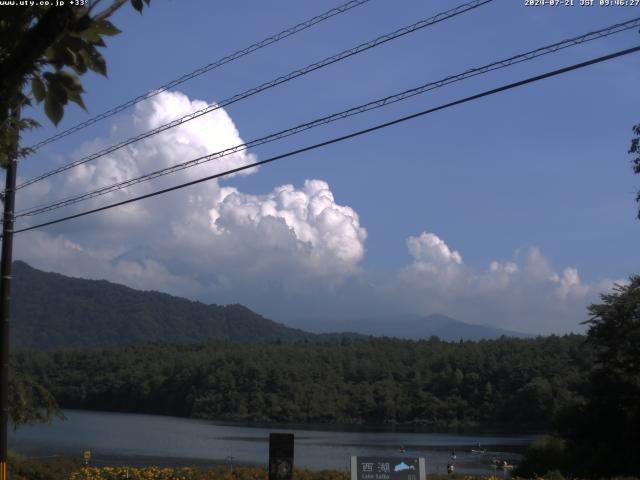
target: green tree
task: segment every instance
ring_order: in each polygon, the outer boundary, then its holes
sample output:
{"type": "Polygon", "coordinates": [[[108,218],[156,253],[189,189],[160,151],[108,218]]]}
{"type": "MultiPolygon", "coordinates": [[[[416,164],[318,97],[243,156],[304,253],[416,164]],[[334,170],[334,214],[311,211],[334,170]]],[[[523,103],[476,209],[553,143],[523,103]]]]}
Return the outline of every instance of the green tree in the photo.
{"type": "MultiPolygon", "coordinates": [[[[15,162],[30,153],[29,149],[23,148],[19,145],[20,131],[38,126],[34,120],[22,118],[21,111],[34,100],[38,103],[43,103],[46,116],[57,125],[64,115],[64,108],[71,101],[84,108],[80,76],[90,70],[106,76],[107,71],[106,62],[98,48],[105,47],[104,37],[115,35],[121,32],[107,19],[125,4],[128,0],[112,0],[100,10],[96,9],[104,0],[89,0],[83,6],[71,5],[71,1],[61,6],[46,6],[42,5],[3,7],[0,19],[0,167],[8,169],[7,179],[13,178],[15,183],[15,162]]],[[[18,372],[10,372],[8,385],[2,385],[8,392],[10,417],[14,425],[50,420],[53,415],[60,415],[55,399],[45,388],[30,377],[18,372]]],[[[7,199],[7,205],[13,205],[13,186],[8,186],[8,192],[3,192],[2,199],[7,199]]],[[[142,12],[144,3],[149,4],[150,0],[129,0],[137,11],[142,12]]],[[[5,292],[7,301],[10,297],[9,292],[5,292]]],[[[3,352],[4,359],[9,352],[3,352]]]]}
{"type": "Polygon", "coordinates": [[[584,392],[584,402],[569,410],[561,421],[560,432],[568,441],[567,446],[576,473],[591,476],[637,476],[640,472],[640,401],[640,351],[638,347],[640,340],[640,276],[633,276],[627,285],[616,285],[611,293],[601,295],[602,303],[589,306],[591,318],[585,323],[589,325],[588,341],[595,350],[595,362],[584,392]]]}
{"type": "MultiPolygon", "coordinates": [[[[628,152],[630,154],[635,155],[635,157],[632,161],[633,168],[635,173],[640,175],[640,124],[638,124],[633,127],[633,132],[636,136],[632,140],[630,148],[628,152]]],[[[639,189],[636,196],[636,200],[640,205],[640,190],[639,189]]],[[[637,215],[640,220],[640,207],[637,215]]]]}
{"type": "Polygon", "coordinates": [[[12,424],[16,427],[20,425],[28,425],[38,423],[50,422],[54,417],[63,419],[64,417],[55,399],[51,393],[32,377],[22,372],[12,370],[9,379],[9,413],[12,424]]]}
{"type": "Polygon", "coordinates": [[[595,348],[597,366],[619,376],[632,380],[640,380],[640,315],[640,276],[632,276],[628,285],[616,285],[611,293],[602,295],[602,303],[589,306],[591,318],[585,323],[589,325],[588,338],[595,348]]]}
{"type": "MultiPolygon", "coordinates": [[[[107,19],[128,0],[116,0],[97,13],[96,8],[103,0],[87,1],[85,6],[72,6],[69,1],[65,6],[4,6],[0,24],[0,165],[5,168],[17,149],[20,156],[28,154],[28,150],[18,148],[19,131],[38,125],[32,119],[15,120],[12,115],[31,103],[32,99],[44,104],[45,113],[56,126],[63,117],[65,107],[70,100],[85,109],[82,97],[83,90],[79,76],[90,70],[106,76],[107,70],[106,61],[98,49],[105,46],[104,37],[115,35],[121,32],[107,19]]],[[[130,0],[133,7],[141,12],[143,8],[143,0],[130,0]]],[[[144,0],[147,6],[151,0],[144,0]]]]}

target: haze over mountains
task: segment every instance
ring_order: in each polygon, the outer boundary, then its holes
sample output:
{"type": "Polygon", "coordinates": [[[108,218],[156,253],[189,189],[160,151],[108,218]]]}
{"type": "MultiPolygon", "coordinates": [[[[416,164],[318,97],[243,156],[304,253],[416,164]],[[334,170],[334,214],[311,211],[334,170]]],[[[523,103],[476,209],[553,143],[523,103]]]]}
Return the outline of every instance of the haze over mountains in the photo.
{"type": "Polygon", "coordinates": [[[153,291],[142,291],[105,281],[81,279],[41,271],[17,260],[14,264],[14,280],[12,290],[12,343],[15,348],[49,349],[53,348],[143,343],[151,341],[189,343],[218,339],[254,342],[334,342],[363,335],[390,336],[413,339],[428,338],[433,335],[445,340],[496,338],[500,336],[525,336],[518,333],[485,326],[467,324],[442,315],[432,315],[427,317],[409,316],[341,321],[324,319],[300,324],[316,333],[286,326],[268,319],[242,305],[210,305],[153,291]],[[358,333],[330,333],[350,331],[358,333]]]}
{"type": "Polygon", "coordinates": [[[432,314],[427,316],[411,315],[400,315],[346,319],[340,320],[328,319],[313,321],[309,320],[299,322],[298,325],[305,330],[318,333],[342,331],[346,331],[375,336],[386,336],[417,340],[436,336],[443,340],[454,341],[461,339],[470,340],[493,339],[503,336],[514,337],[533,337],[531,335],[486,325],[469,324],[441,314],[432,314]]]}

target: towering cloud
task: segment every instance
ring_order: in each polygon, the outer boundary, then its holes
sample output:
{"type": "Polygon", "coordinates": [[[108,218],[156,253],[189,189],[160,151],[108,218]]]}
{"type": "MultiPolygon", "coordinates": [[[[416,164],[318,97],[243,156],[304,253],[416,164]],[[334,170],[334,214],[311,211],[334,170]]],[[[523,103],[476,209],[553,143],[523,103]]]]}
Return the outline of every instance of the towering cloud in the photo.
{"type": "MultiPolygon", "coordinates": [[[[82,274],[82,264],[92,276],[103,276],[137,286],[148,284],[149,288],[178,289],[179,293],[202,297],[223,293],[226,301],[242,301],[243,287],[260,290],[315,291],[339,285],[345,277],[357,273],[363,256],[366,234],[355,211],[336,202],[328,184],[320,180],[307,180],[300,188],[283,184],[266,195],[250,195],[212,181],[177,192],[115,209],[75,222],[61,224],[58,228],[30,236],[31,241],[21,242],[20,255],[48,268],[82,274]],[[80,255],[83,260],[68,263],[69,255],[80,255]]],[[[21,191],[20,204],[46,203],[64,194],[80,193],[243,143],[233,122],[223,108],[71,170],[68,175],[55,176],[38,185],[39,199],[21,191]]],[[[148,102],[138,104],[133,115],[114,123],[110,140],[98,139],[82,146],[76,158],[115,142],[123,132],[128,137],[154,128],[207,106],[205,102],[189,99],[181,93],[163,92],[148,102]]],[[[256,157],[245,152],[239,153],[95,199],[72,208],[78,211],[178,183],[254,162],[256,157]]],[[[255,174],[255,168],[242,173],[255,174]]]]}

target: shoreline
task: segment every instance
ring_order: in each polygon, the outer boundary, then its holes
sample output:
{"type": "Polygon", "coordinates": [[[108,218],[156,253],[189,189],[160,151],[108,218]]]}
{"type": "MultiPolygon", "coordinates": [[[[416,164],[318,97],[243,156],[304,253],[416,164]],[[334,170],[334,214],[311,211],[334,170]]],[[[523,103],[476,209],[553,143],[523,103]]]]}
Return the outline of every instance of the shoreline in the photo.
{"type": "Polygon", "coordinates": [[[429,426],[424,423],[380,423],[376,424],[368,423],[315,423],[293,422],[251,421],[206,418],[190,416],[182,416],[169,414],[111,410],[99,410],[80,408],[65,408],[61,412],[80,412],[106,414],[172,418],[200,422],[207,422],[215,426],[243,427],[261,429],[274,429],[331,432],[360,433],[397,433],[477,435],[484,436],[500,435],[504,436],[545,435],[549,432],[542,430],[536,430],[525,426],[520,427],[506,424],[486,425],[444,426],[429,426]]]}

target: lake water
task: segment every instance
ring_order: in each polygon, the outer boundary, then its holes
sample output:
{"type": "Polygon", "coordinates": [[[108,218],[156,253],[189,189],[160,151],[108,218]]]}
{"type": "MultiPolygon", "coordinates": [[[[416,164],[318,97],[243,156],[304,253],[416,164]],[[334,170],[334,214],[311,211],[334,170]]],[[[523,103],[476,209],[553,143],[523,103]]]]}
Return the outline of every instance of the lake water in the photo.
{"type": "Polygon", "coordinates": [[[56,421],[52,424],[23,427],[9,433],[9,449],[31,457],[43,457],[53,455],[68,455],[81,457],[83,450],[92,450],[92,464],[175,465],[229,463],[231,456],[233,463],[264,465],[268,464],[268,440],[270,432],[286,432],[295,434],[295,466],[317,470],[326,468],[348,470],[350,456],[421,456],[426,458],[428,473],[444,473],[454,450],[456,473],[487,474],[495,471],[490,467],[492,459],[499,458],[517,464],[520,454],[533,439],[534,435],[377,432],[334,431],[321,429],[269,428],[222,424],[209,421],[163,416],[65,410],[66,421],[56,421]],[[475,454],[470,451],[479,443],[487,450],[485,454],[475,454]],[[404,446],[405,452],[399,453],[400,446],[404,446]]]}

